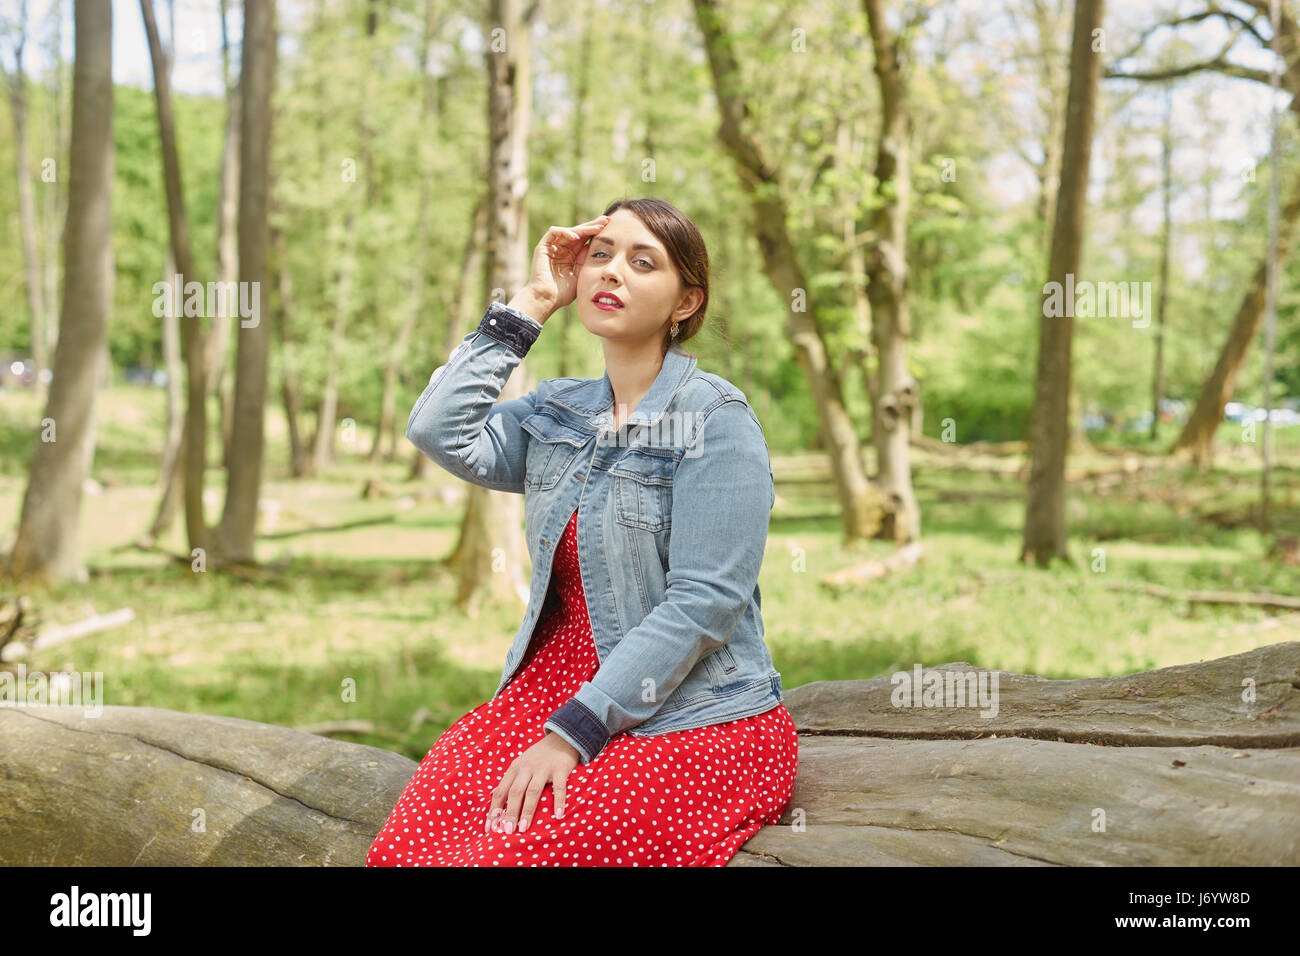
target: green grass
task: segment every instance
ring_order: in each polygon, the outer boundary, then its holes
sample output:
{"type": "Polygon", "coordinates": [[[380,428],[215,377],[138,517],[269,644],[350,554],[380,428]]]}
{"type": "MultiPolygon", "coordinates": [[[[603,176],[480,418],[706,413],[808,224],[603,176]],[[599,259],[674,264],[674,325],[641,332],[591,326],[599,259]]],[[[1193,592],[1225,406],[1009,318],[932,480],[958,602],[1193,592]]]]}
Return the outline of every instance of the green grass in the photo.
{"type": "MultiPolygon", "coordinates": [[[[436,562],[455,542],[460,514],[426,497],[403,503],[409,458],[375,468],[360,459],[371,440],[366,433],[329,474],[304,482],[287,478],[283,423],[277,407],[270,415],[263,499],[281,504],[275,528],[263,527],[257,555],[266,565],[255,584],[225,574],[197,574],[156,554],[123,549],[152,518],[163,415],[162,393],[119,385],[101,396],[94,475],[105,487],[82,501],[81,550],[92,573],[88,583],[26,590],[46,622],[68,622],[129,605],[135,621],[31,658],[28,670],[103,671],[106,704],[141,705],[232,716],[290,726],[345,719],[370,719],[378,733],[356,739],[420,758],[445,727],[492,695],[523,608],[491,605],[471,619],[454,608],[454,578],[436,562]],[[362,499],[361,486],[376,474],[396,490],[392,498],[362,499]]],[[[820,583],[825,574],[891,551],[883,541],[843,548],[827,468],[817,455],[773,455],[779,495],[760,581],[766,637],[787,691],[808,681],[867,677],[951,661],[1059,678],[1117,674],[1222,656],[1300,636],[1300,615],[1249,608],[1182,604],[1106,587],[1107,582],[1152,582],[1176,589],[1244,589],[1300,594],[1300,571],[1264,559],[1268,543],[1245,522],[1258,500],[1258,474],[1247,458],[1223,454],[1223,464],[1203,474],[1171,467],[1098,493],[1077,485],[1069,496],[1070,552],[1077,565],[1040,571],[1018,564],[1025,489],[1014,477],[958,468],[914,449],[926,555],[914,570],[836,593],[820,583]]],[[[26,397],[7,393],[0,407],[0,514],[15,528],[39,409],[26,397]]],[[[1277,431],[1273,521],[1284,531],[1299,534],[1300,429],[1277,431]]],[[[173,554],[185,552],[179,514],[161,544],[173,554]]],[[[1091,452],[1071,458],[1070,468],[1091,468],[1115,459],[1091,452]]],[[[222,473],[214,467],[207,482],[221,500],[222,473]]],[[[457,484],[435,467],[430,482],[457,484]]],[[[1236,426],[1225,426],[1224,443],[1239,435],[1236,426]]]]}

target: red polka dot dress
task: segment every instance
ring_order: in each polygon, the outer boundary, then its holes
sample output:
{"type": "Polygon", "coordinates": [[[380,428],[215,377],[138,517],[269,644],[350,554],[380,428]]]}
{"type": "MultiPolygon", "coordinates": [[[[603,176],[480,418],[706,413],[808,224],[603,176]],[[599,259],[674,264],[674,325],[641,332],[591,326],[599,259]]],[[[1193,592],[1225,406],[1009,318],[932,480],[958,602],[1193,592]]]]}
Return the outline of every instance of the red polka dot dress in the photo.
{"type": "Polygon", "coordinates": [[[646,737],[616,734],[589,764],[578,764],[567,777],[564,817],[553,818],[554,792],[549,783],[540,794],[532,821],[525,832],[484,832],[492,792],[516,757],[544,737],[543,723],[597,672],[599,664],[579,575],[576,510],[557,550],[543,617],[519,669],[499,695],[461,717],[436,741],[405,788],[367,855],[366,866],[722,866],[763,826],[776,823],[791,799],[797,768],[797,734],[793,719],[783,704],[751,717],[646,737]]]}

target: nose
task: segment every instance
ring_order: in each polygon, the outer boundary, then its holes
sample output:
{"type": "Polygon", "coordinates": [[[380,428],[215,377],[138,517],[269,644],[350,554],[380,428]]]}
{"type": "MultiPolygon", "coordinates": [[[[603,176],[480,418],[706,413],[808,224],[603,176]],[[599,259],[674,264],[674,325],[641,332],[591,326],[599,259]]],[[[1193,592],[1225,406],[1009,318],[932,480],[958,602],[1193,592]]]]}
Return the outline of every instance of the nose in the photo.
{"type": "Polygon", "coordinates": [[[612,281],[621,287],[621,281],[618,274],[614,269],[614,265],[617,260],[617,253],[606,258],[600,274],[602,281],[607,282],[612,281]]]}

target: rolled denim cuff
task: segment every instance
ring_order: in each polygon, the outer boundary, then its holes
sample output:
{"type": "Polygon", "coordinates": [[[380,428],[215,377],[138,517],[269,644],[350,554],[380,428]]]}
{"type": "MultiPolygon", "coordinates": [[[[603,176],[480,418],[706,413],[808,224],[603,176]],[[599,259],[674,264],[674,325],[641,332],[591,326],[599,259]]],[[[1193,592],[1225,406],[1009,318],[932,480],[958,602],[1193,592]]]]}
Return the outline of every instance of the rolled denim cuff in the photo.
{"type": "Polygon", "coordinates": [[[611,736],[603,723],[585,706],[575,699],[571,698],[548,719],[543,726],[543,730],[552,730],[564,738],[580,752],[581,763],[591,763],[608,742],[611,736]]]}
{"type": "Polygon", "coordinates": [[[523,359],[539,335],[542,327],[536,320],[522,312],[494,300],[486,310],[477,330],[508,347],[523,359]]]}

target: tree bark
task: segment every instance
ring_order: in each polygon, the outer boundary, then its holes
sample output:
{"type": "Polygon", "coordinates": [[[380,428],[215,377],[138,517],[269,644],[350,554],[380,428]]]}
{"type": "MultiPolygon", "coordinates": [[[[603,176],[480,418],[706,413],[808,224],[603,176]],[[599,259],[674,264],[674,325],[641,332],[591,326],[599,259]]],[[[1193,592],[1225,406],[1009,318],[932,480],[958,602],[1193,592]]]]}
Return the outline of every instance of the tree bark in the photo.
{"type": "MultiPolygon", "coordinates": [[[[250,288],[265,289],[267,273],[269,183],[271,136],[271,105],[276,65],[276,21],[275,0],[264,0],[245,5],[241,78],[242,91],[240,145],[239,236],[239,273],[241,283],[256,284],[250,288]]],[[[264,445],[264,421],[271,317],[258,315],[255,323],[241,329],[237,339],[236,373],[231,446],[226,498],[218,536],[219,554],[225,561],[254,564],[256,527],[264,445]]]]}
{"type": "MultiPolygon", "coordinates": [[[[1067,302],[1061,316],[1050,315],[1045,286],[1040,328],[1032,431],[1031,460],[1021,561],[1032,558],[1039,567],[1049,566],[1054,557],[1069,562],[1065,512],[1065,465],[1068,448],[1073,302],[1067,302]]],[[[1060,195],[1057,202],[1050,257],[1049,282],[1065,288],[1068,276],[1077,275],[1081,257],[1097,85],[1101,67],[1101,56],[1092,49],[1094,30],[1100,30],[1104,14],[1104,0],[1076,0],[1060,195]]]]}
{"type": "Polygon", "coordinates": [[[76,540],[83,482],[88,477],[93,459],[96,432],[95,399],[106,345],[106,326],[112,291],[111,190],[114,167],[112,57],[112,14],[110,0],[85,0],[75,5],[75,51],[72,132],[69,166],[69,224],[64,241],[65,279],[59,341],[54,354],[53,377],[43,418],[41,439],[36,444],[9,569],[14,578],[86,579],[76,540]]]}

